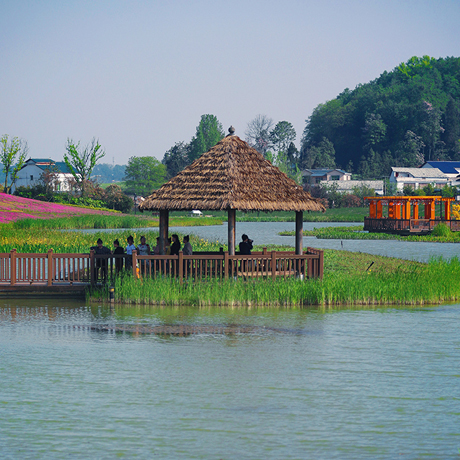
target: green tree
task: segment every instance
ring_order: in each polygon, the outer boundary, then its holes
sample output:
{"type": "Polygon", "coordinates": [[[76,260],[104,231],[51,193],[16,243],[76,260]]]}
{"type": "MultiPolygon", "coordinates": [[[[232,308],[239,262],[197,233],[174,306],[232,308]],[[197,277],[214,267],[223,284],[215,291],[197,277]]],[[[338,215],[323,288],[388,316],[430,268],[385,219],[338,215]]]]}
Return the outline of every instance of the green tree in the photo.
{"type": "Polygon", "coordinates": [[[174,177],[188,165],[190,164],[189,153],[190,155],[190,145],[183,142],[178,142],[170,149],[165,153],[162,162],[166,167],[169,179],[170,178],[174,177]]]}
{"type": "Polygon", "coordinates": [[[454,160],[460,160],[460,108],[458,103],[451,97],[448,101],[444,115],[444,126],[445,130],[441,137],[446,144],[446,148],[450,156],[454,160]]]}
{"type": "Polygon", "coordinates": [[[149,156],[143,157],[131,157],[128,162],[125,172],[126,192],[132,194],[143,196],[147,196],[151,194],[153,190],[158,189],[165,182],[167,174],[166,166],[158,161],[156,158],[149,156]]]}
{"type": "Polygon", "coordinates": [[[278,152],[282,152],[287,153],[290,144],[294,142],[296,137],[296,132],[293,126],[290,122],[282,121],[277,123],[275,127],[270,132],[269,137],[270,143],[274,148],[278,152]]]}
{"type": "Polygon", "coordinates": [[[309,169],[316,168],[314,169],[322,168],[333,169],[336,167],[335,158],[335,152],[334,147],[331,141],[325,137],[319,142],[319,144],[310,148],[307,152],[305,156],[305,167],[309,169]]]}
{"type": "Polygon", "coordinates": [[[91,179],[91,175],[96,164],[99,160],[105,156],[105,151],[103,151],[99,142],[94,137],[90,143],[84,149],[80,149],[80,141],[76,143],[72,139],[67,139],[66,152],[64,155],[64,161],[74,178],[77,185],[81,189],[82,196],[86,196],[86,190],[91,179]]]}
{"type": "Polygon", "coordinates": [[[191,163],[202,155],[202,154],[207,151],[219,142],[224,137],[224,133],[222,125],[218,120],[216,116],[210,114],[206,114],[201,116],[200,122],[196,129],[196,134],[192,139],[190,146],[190,150],[189,157],[191,163]]]}
{"type": "Polygon", "coordinates": [[[9,193],[13,185],[17,179],[17,174],[24,164],[28,151],[28,147],[27,143],[14,136],[9,142],[8,139],[8,135],[6,134],[1,137],[0,142],[1,145],[0,160],[3,166],[2,170],[5,175],[4,190],[5,193],[9,193]],[[8,177],[10,177],[10,185],[8,188],[8,177]]]}

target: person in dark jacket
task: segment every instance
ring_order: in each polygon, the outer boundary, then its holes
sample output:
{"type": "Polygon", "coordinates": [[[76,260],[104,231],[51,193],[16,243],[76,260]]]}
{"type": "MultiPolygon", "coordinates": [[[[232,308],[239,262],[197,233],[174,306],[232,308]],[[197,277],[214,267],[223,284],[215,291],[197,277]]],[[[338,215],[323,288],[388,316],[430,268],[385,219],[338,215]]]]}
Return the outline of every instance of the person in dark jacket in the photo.
{"type": "MultiPolygon", "coordinates": [[[[120,256],[124,254],[124,248],[120,246],[119,241],[120,240],[116,239],[113,244],[114,244],[114,248],[115,248],[113,252],[114,255],[120,256]]],[[[116,257],[118,258],[115,258],[115,264],[116,272],[117,274],[122,270],[124,258],[120,257],[116,257]]]]}
{"type": "MultiPolygon", "coordinates": [[[[96,257],[95,264],[95,271],[94,275],[96,280],[98,279],[99,269],[101,269],[101,277],[103,281],[106,281],[107,275],[107,258],[100,258],[96,257]]],[[[111,250],[103,245],[103,241],[99,238],[97,241],[97,245],[90,248],[97,255],[107,255],[111,254],[111,250]]]]}
{"type": "Polygon", "coordinates": [[[250,255],[253,248],[253,240],[250,240],[246,234],[242,234],[242,240],[239,244],[239,250],[241,255],[250,255]]]}
{"type": "Polygon", "coordinates": [[[179,238],[177,234],[173,234],[172,237],[171,251],[171,255],[179,255],[179,252],[181,248],[180,242],[179,238]]]}

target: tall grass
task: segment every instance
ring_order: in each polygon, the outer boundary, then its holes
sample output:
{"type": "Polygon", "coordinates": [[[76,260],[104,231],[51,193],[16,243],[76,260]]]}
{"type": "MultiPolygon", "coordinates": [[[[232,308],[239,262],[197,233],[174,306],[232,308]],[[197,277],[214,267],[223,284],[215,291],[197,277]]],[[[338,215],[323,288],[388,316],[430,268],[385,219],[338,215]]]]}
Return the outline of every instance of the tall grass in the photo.
{"type": "MultiPolygon", "coordinates": [[[[312,280],[304,281],[296,279],[258,280],[250,281],[236,280],[189,282],[180,283],[175,279],[136,279],[128,275],[115,280],[115,299],[119,303],[166,305],[200,305],[243,306],[260,305],[282,307],[295,306],[318,305],[326,306],[347,305],[408,304],[412,305],[431,304],[446,301],[456,301],[460,299],[460,285],[458,281],[460,274],[460,262],[456,257],[448,261],[440,259],[433,260],[428,264],[412,265],[412,271],[402,270],[374,272],[368,271],[353,274],[337,272],[326,273],[323,280],[312,280]]],[[[108,287],[91,293],[90,300],[108,299],[108,287]]]]}
{"type": "MultiPolygon", "coordinates": [[[[40,219],[26,218],[6,225],[16,229],[105,229],[159,227],[159,219],[146,215],[141,216],[137,215],[119,215],[85,215],[62,218],[40,219]]],[[[175,217],[170,219],[169,226],[191,226],[218,225],[222,224],[222,220],[218,218],[207,218],[175,217]]]]}

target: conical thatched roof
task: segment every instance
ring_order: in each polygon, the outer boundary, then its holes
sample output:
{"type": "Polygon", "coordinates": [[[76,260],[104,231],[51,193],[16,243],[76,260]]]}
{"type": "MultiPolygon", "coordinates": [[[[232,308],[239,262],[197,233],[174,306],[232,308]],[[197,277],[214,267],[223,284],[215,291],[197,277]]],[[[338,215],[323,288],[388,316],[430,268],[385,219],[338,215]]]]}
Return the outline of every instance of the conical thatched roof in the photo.
{"type": "Polygon", "coordinates": [[[245,211],[324,211],[324,207],[314,198],[263,157],[259,152],[235,135],[229,135],[221,141],[148,197],[138,208],[142,210],[224,210],[233,209],[245,211]]]}

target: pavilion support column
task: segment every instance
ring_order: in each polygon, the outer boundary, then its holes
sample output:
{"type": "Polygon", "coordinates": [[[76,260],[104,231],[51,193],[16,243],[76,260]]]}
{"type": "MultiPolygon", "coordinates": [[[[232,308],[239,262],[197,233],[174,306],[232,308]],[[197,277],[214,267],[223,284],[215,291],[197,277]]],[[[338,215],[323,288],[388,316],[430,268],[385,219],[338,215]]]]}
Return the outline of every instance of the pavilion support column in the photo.
{"type": "Polygon", "coordinates": [[[295,251],[297,255],[301,255],[303,251],[303,212],[301,211],[297,211],[296,214],[296,218],[295,239],[295,251]]]}
{"type": "Polygon", "coordinates": [[[161,211],[160,212],[159,233],[160,241],[160,255],[165,255],[165,248],[168,236],[169,218],[169,211],[167,210],[163,210],[161,211]]]}
{"type": "Polygon", "coordinates": [[[234,209],[229,209],[228,212],[228,251],[231,256],[235,255],[236,235],[236,210],[234,209]]]}

